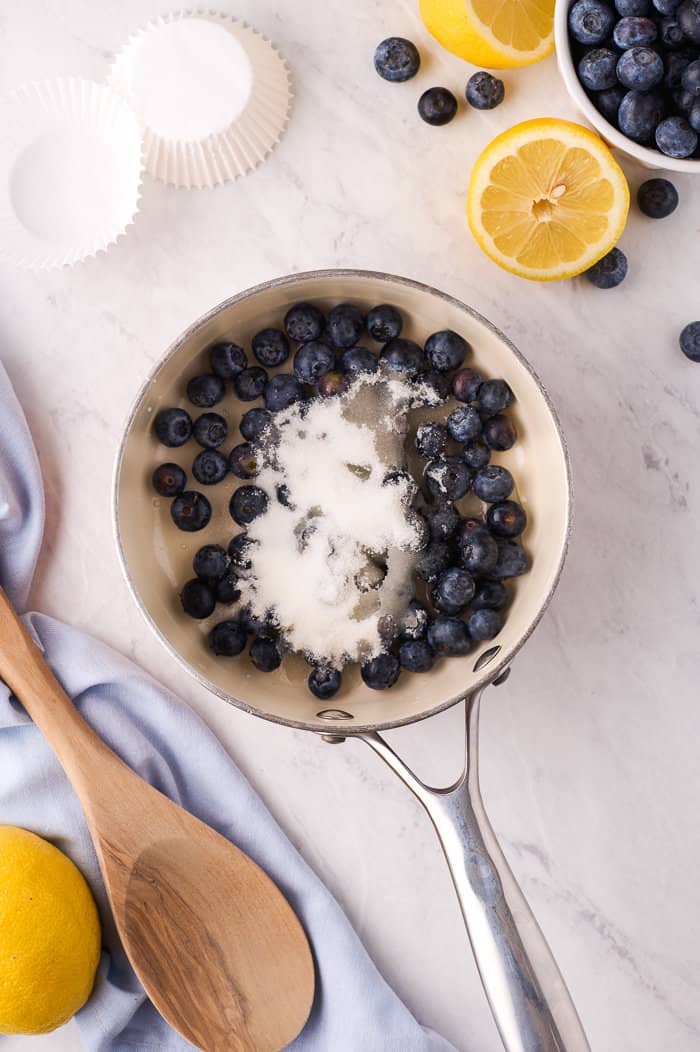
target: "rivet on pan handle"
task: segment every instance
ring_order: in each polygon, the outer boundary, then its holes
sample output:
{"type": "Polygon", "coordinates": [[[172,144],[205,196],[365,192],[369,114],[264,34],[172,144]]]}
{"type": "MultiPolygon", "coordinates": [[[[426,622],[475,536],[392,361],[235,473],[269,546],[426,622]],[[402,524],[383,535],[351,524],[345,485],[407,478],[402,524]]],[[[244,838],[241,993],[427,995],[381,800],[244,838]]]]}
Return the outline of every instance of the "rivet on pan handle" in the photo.
{"type": "Polygon", "coordinates": [[[464,772],[455,784],[445,789],[434,789],[421,781],[376,731],[361,736],[419,799],[433,822],[448,862],[480,976],[506,1052],[591,1052],[575,1007],[551,951],[500,848],[483,805],[478,778],[478,750],[479,692],[466,700],[466,762],[464,772]]]}

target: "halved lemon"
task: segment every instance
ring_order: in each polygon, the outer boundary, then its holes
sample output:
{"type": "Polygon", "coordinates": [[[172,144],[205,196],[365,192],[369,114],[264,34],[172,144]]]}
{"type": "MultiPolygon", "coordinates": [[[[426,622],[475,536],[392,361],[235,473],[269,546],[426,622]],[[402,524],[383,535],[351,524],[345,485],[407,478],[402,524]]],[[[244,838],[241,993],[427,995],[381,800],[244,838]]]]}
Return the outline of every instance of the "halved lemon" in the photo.
{"type": "Polygon", "coordinates": [[[550,54],[554,48],[553,25],[554,0],[420,0],[421,15],[427,28],[440,43],[451,52],[480,67],[505,69],[528,65],[538,61],[550,54]]]}
{"type": "Polygon", "coordinates": [[[470,229],[481,248],[499,265],[518,276],[541,281],[569,278],[588,269],[614,246],[625,226],[630,200],[629,187],[624,173],[601,138],[581,125],[563,120],[544,118],[520,123],[493,140],[477,159],[471,174],[467,206],[470,229]]]}

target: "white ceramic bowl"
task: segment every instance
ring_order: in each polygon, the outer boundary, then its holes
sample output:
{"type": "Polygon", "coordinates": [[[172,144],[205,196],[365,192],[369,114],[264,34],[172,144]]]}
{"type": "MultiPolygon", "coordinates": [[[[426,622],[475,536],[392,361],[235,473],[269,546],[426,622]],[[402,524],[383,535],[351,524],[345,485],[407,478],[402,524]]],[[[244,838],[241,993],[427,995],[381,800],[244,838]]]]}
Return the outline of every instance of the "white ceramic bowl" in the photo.
{"type": "Polygon", "coordinates": [[[559,69],[569,94],[581,113],[611,147],[634,159],[647,168],[687,173],[700,174],[700,159],[674,159],[663,154],[658,150],[639,145],[624,135],[604,118],[598,111],[588,97],[578,78],[571,51],[568,32],[568,12],[574,0],[556,0],[554,18],[555,47],[559,69]]]}

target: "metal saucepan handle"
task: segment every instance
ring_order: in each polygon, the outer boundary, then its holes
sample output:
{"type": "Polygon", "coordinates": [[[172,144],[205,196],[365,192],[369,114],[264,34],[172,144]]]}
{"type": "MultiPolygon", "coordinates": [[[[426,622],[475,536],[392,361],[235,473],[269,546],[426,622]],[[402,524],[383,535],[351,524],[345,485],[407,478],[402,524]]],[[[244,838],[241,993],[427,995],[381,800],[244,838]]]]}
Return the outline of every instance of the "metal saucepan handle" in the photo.
{"type": "Polygon", "coordinates": [[[467,699],[467,759],[462,777],[446,790],[428,787],[413,773],[380,735],[373,732],[361,737],[393,769],[424,806],[436,830],[448,862],[480,976],[506,1052],[591,1052],[575,1007],[551,951],[500,848],[483,805],[478,778],[478,728],[480,693],[467,699]]]}

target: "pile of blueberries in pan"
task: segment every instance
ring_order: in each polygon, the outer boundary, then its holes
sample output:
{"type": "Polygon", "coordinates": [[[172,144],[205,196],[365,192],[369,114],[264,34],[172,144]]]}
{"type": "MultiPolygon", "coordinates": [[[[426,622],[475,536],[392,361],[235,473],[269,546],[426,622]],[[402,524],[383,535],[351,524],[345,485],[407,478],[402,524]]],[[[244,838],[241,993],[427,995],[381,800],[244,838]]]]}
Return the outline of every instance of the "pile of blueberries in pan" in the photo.
{"type": "Polygon", "coordinates": [[[646,146],[655,146],[664,154],[675,159],[699,157],[700,111],[700,0],[575,0],[570,9],[568,22],[572,51],[580,81],[601,114],[631,140],[646,146]]]}
{"type": "MultiPolygon", "coordinates": [[[[392,305],[381,305],[364,314],[354,304],[337,304],[326,316],[312,303],[293,305],[285,316],[284,329],[265,328],[252,338],[252,366],[244,349],[229,341],[209,348],[209,372],[190,378],[185,394],[192,407],[203,411],[193,419],[190,411],[180,406],[159,410],[152,427],[159,444],[176,449],[193,440],[199,448],[191,462],[192,477],[207,491],[230,474],[243,481],[229,501],[230,516],[241,529],[225,546],[206,543],[194,556],[194,577],[183,586],[180,597],[184,613],[201,620],[211,617],[218,605],[231,606],[240,598],[239,580],[251,571],[250,544],[245,528],[267,509],[270,500],[287,501],[283,486],[271,495],[252,482],[261,468],[259,441],[274,425],[274,415],[300,401],[341,395],[359,374],[379,371],[432,388],[442,405],[451,397],[456,404],[444,421],[432,420],[419,424],[412,440],[423,467],[420,485],[416,484],[411,513],[424,518],[425,540],[416,562],[416,594],[399,623],[385,624],[386,650],[361,665],[362,679],[371,689],[391,688],[403,670],[427,673],[437,657],[465,655],[475,641],[491,640],[500,632],[510,596],[504,582],[527,571],[529,560],[519,541],[528,521],[523,507],[511,498],[515,482],[507,468],[491,463],[492,453],[510,450],[518,436],[506,411],[514,395],[504,380],[486,378],[464,363],[471,349],[460,335],[448,329],[430,335],[423,347],[401,336],[403,317],[392,305]],[[229,430],[226,419],[213,409],[229,397],[233,413],[244,403],[260,402],[241,414],[237,425],[243,440],[223,453],[229,430]],[[457,504],[471,491],[481,503],[482,515],[464,516],[457,504]],[[291,370],[270,375],[267,370],[285,365],[292,356],[291,370]],[[358,342],[364,339],[379,345],[375,350],[358,342]]],[[[280,665],[286,645],[272,611],[265,622],[240,606],[210,630],[208,640],[216,655],[233,657],[242,653],[252,635],[248,656],[260,671],[272,671],[280,665]]],[[[210,522],[213,507],[207,494],[188,487],[187,471],[179,464],[167,462],[156,467],[151,480],[158,495],[171,499],[170,513],[175,526],[188,533],[203,530],[210,522]]],[[[331,698],[341,686],[341,670],[314,662],[308,688],[321,699],[331,698]]]]}

